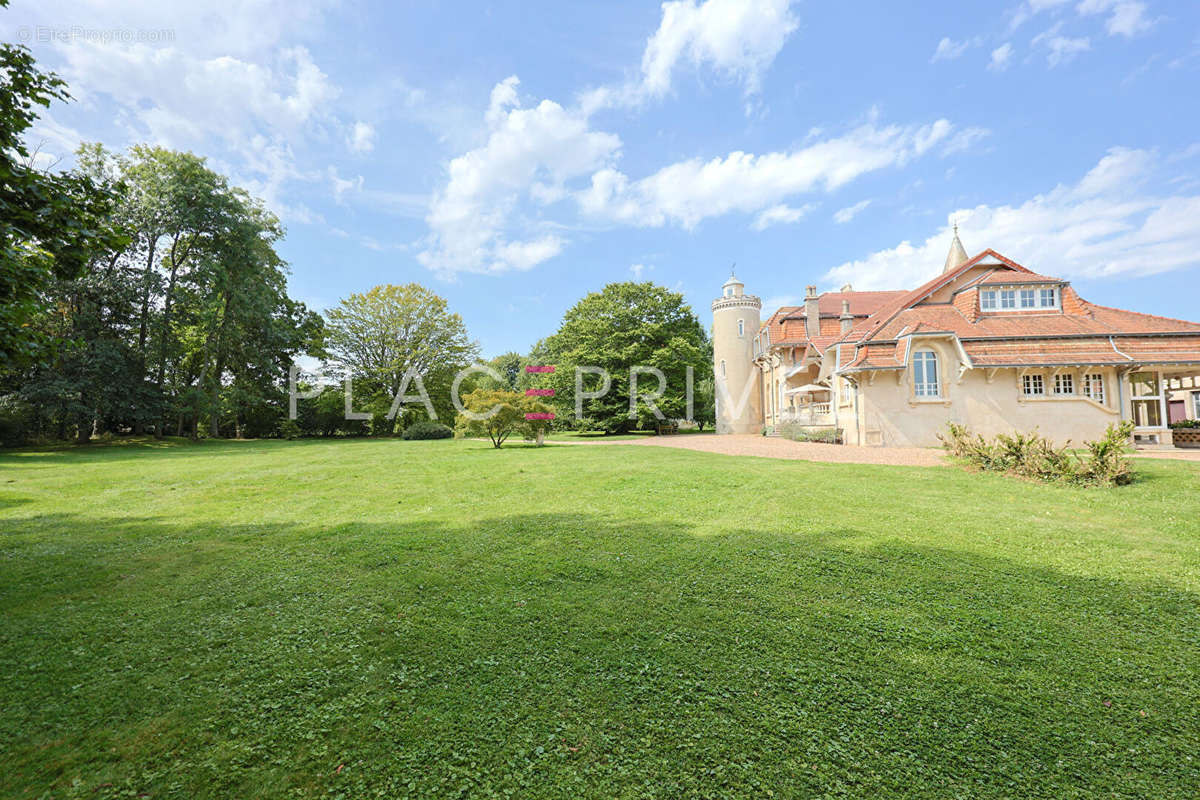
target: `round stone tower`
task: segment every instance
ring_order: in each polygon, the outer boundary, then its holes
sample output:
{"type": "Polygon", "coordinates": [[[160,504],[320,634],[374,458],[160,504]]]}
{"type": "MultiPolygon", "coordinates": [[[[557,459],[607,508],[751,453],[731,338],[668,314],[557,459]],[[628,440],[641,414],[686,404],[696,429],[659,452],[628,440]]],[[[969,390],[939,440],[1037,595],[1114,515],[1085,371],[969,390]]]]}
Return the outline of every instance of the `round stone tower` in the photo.
{"type": "Polygon", "coordinates": [[[716,430],[718,434],[739,433],[760,433],[762,424],[760,378],[754,362],[753,342],[760,325],[761,300],[756,296],[744,294],[744,284],[732,274],[722,288],[722,296],[712,302],[714,367],[716,395],[716,430]]]}

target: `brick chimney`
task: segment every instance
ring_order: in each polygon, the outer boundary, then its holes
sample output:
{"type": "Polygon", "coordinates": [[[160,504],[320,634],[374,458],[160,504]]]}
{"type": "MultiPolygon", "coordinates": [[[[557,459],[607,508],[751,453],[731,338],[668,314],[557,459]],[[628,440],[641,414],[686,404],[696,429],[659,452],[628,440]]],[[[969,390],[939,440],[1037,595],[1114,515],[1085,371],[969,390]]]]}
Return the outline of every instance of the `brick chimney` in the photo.
{"type": "Polygon", "coordinates": [[[854,318],[850,311],[850,303],[847,299],[842,301],[842,309],[840,317],[841,327],[841,331],[844,335],[852,329],[854,322],[854,318]]]}
{"type": "Polygon", "coordinates": [[[806,320],[806,330],[809,340],[817,338],[820,334],[820,326],[819,303],[816,286],[811,285],[806,288],[805,308],[806,320]]]}

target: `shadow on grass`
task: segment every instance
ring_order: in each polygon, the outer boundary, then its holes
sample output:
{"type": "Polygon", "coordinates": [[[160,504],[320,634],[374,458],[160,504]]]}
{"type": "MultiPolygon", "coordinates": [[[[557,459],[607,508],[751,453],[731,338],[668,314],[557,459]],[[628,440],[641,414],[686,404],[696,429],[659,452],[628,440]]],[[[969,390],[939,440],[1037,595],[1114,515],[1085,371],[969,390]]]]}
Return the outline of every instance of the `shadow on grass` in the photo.
{"type": "Polygon", "coordinates": [[[875,797],[1190,797],[1200,778],[1194,746],[1200,733],[1200,599],[1166,584],[1085,578],[996,558],[897,544],[862,545],[859,530],[837,528],[800,535],[744,528],[701,538],[690,525],[590,514],[514,514],[459,527],[399,518],[392,524],[198,526],[161,519],[101,520],[66,513],[11,521],[0,584],[1,766],[15,794],[95,797],[131,793],[192,797],[314,795],[593,797],[820,795],[875,797]]]}
{"type": "Polygon", "coordinates": [[[371,443],[394,443],[397,447],[435,444],[439,441],[409,441],[396,437],[317,437],[293,440],[273,439],[207,439],[195,440],[173,437],[160,440],[142,437],[135,439],[98,442],[85,445],[65,444],[0,450],[0,466],[26,466],[42,461],[61,465],[68,460],[87,462],[116,461],[144,458],[152,455],[156,458],[189,457],[230,453],[253,453],[266,451],[272,448],[323,447],[337,445],[349,447],[371,443]]]}

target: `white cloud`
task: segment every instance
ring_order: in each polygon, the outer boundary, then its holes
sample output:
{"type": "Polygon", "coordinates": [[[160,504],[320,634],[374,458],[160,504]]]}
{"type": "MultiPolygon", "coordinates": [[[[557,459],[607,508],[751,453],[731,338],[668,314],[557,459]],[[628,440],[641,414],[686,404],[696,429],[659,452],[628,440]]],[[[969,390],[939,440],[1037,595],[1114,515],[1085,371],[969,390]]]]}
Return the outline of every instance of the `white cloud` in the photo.
{"type": "Polygon", "coordinates": [[[1065,37],[1059,33],[1062,27],[1060,23],[1034,37],[1031,43],[1034,47],[1043,46],[1047,49],[1047,62],[1051,68],[1068,62],[1080,53],[1091,49],[1090,39],[1086,37],[1078,38],[1065,37]]]}
{"type": "Polygon", "coordinates": [[[817,206],[811,203],[797,208],[793,208],[785,204],[778,204],[766,209],[759,214],[751,227],[757,231],[762,231],[773,224],[792,224],[800,220],[817,206]]]}
{"type": "Polygon", "coordinates": [[[559,254],[563,248],[563,240],[557,236],[549,235],[532,240],[520,242],[505,242],[497,244],[494,251],[495,259],[488,271],[497,272],[513,269],[518,270],[526,270],[559,254]]]}
{"type": "Polygon", "coordinates": [[[839,224],[850,223],[859,213],[867,208],[871,204],[871,200],[867,199],[859,202],[851,206],[840,209],[834,215],[834,221],[839,224]]]}
{"type": "Polygon", "coordinates": [[[636,279],[641,279],[644,272],[649,268],[645,265],[640,263],[630,265],[630,271],[636,279]]]}
{"type": "Polygon", "coordinates": [[[588,112],[604,107],[632,105],[668,94],[679,65],[687,62],[697,68],[707,66],[723,77],[742,83],[747,95],[760,91],[763,75],[799,24],[790,9],[793,0],[709,0],[699,3],[694,0],[674,0],[662,4],[662,18],[658,29],[647,41],[638,78],[618,87],[603,87],[586,92],[580,105],[588,112]]]}
{"type": "Polygon", "coordinates": [[[611,166],[593,174],[590,187],[576,195],[581,209],[590,216],[633,225],[657,227],[671,222],[690,229],[705,219],[733,212],[754,213],[800,194],[836,189],[866,173],[894,166],[901,166],[939,146],[956,145],[954,125],[943,119],[924,126],[880,126],[873,120],[840,137],[814,143],[789,152],[773,152],[757,155],[738,151],[707,161],[696,159],[675,163],[634,182],[611,166]]]}
{"type": "Polygon", "coordinates": [[[931,59],[932,63],[943,61],[955,60],[964,54],[968,49],[981,43],[981,40],[975,39],[964,40],[960,42],[952,40],[948,37],[943,37],[939,42],[931,59]]]}
{"type": "Polygon", "coordinates": [[[1025,22],[1043,12],[1059,13],[1071,3],[1075,3],[1074,9],[1080,17],[1085,17],[1106,14],[1105,29],[1108,35],[1131,37],[1148,30],[1154,23],[1146,17],[1147,5],[1141,0],[1080,0],[1076,4],[1075,0],[1027,0],[1014,11],[1010,26],[1010,31],[1014,30],[1025,22]]]}
{"type": "Polygon", "coordinates": [[[26,137],[26,142],[31,153],[35,151],[39,153],[39,158],[57,163],[75,151],[86,138],[79,131],[56,121],[50,112],[42,111],[26,137]]]}
{"type": "Polygon", "coordinates": [[[375,128],[371,124],[360,121],[356,121],[351,129],[348,139],[348,143],[351,150],[357,153],[368,153],[374,150],[376,134],[375,128]]]}
{"type": "Polygon", "coordinates": [[[1153,24],[1145,16],[1147,8],[1146,3],[1133,0],[1082,0],[1076,8],[1081,15],[1102,14],[1109,14],[1105,24],[1108,35],[1134,36],[1149,29],[1153,24]]]}
{"type": "MultiPolygon", "coordinates": [[[[339,0],[252,0],[248,2],[222,3],[217,10],[213,4],[188,0],[122,0],[118,2],[90,0],[14,0],[8,14],[59,30],[110,32],[117,31],[139,35],[148,40],[164,43],[198,57],[209,58],[220,55],[231,55],[244,60],[254,60],[258,55],[272,50],[281,41],[311,30],[322,23],[329,11],[340,4],[339,0]]],[[[71,35],[68,47],[82,41],[84,37],[71,35]]],[[[122,46],[121,42],[113,41],[114,48],[122,46]]]]}
{"type": "Polygon", "coordinates": [[[518,80],[515,75],[495,85],[486,116],[489,133],[485,144],[450,161],[446,185],[434,194],[427,219],[431,231],[426,247],[417,257],[427,267],[447,277],[461,271],[488,273],[527,269],[560,253],[565,244],[563,238],[534,231],[531,237],[513,241],[509,239],[510,216],[523,200],[544,207],[562,196],[566,181],[595,172],[618,153],[622,141],[614,134],[590,130],[588,119],[579,110],[569,110],[547,99],[530,108],[523,107],[517,93],[518,80]]]}
{"type": "Polygon", "coordinates": [[[670,90],[672,72],[679,61],[686,58],[696,65],[707,63],[717,70],[743,82],[748,92],[758,91],[763,70],[773,61],[797,23],[790,10],[790,0],[761,0],[752,4],[739,0],[708,0],[698,5],[694,0],[678,0],[663,4],[663,17],[659,28],[647,43],[642,62],[643,83],[649,93],[658,97],[670,90]]]}
{"type": "MultiPolygon", "coordinates": [[[[78,110],[113,123],[125,137],[103,134],[107,144],[116,149],[140,141],[207,154],[212,165],[261,198],[286,221],[317,222],[322,218],[295,200],[295,181],[319,185],[327,176],[324,165],[299,168],[295,152],[306,158],[311,146],[326,147],[332,136],[345,136],[349,146],[367,147],[369,131],[340,117],[337,101],[342,93],[304,46],[288,46],[318,26],[338,0],[262,0],[225,5],[216,13],[210,4],[169,0],[124,0],[120,3],[71,0],[16,0],[8,12],[18,24],[59,32],[45,46],[44,62],[67,79],[78,110]],[[117,30],[126,36],[98,35],[117,30]]],[[[47,118],[31,136],[41,136],[49,126],[47,118]]]]}
{"type": "Polygon", "coordinates": [[[360,175],[353,179],[344,179],[339,176],[337,171],[332,165],[328,169],[328,174],[333,190],[335,202],[342,203],[345,194],[351,191],[361,191],[364,184],[364,178],[360,175]]]}
{"type": "Polygon", "coordinates": [[[143,129],[134,134],[148,133],[153,140],[174,147],[196,146],[213,137],[236,143],[268,130],[291,134],[322,115],[339,92],[302,47],[280,49],[270,63],[262,64],[227,56],[200,59],[174,47],[154,47],[142,44],[119,47],[102,42],[80,41],[62,49],[66,62],[64,71],[72,87],[82,87],[91,103],[101,105],[98,93],[107,94],[131,112],[143,129]]]}
{"type": "Polygon", "coordinates": [[[1009,65],[1013,53],[1013,49],[1011,44],[1007,42],[992,51],[989,64],[989,69],[996,71],[1004,71],[1009,65]]]}
{"type": "MultiPolygon", "coordinates": [[[[1114,147],[1075,185],[1060,185],[1017,206],[979,206],[954,211],[949,218],[959,222],[961,237],[972,254],[991,247],[1039,273],[1065,278],[1124,274],[1147,275],[1199,265],[1200,261],[1200,196],[1158,196],[1144,192],[1143,185],[1162,164],[1155,153],[1114,147]]],[[[952,235],[948,223],[918,246],[905,241],[896,246],[838,266],[823,276],[831,285],[849,282],[862,289],[898,289],[915,287],[936,275],[942,268],[952,235]]]]}

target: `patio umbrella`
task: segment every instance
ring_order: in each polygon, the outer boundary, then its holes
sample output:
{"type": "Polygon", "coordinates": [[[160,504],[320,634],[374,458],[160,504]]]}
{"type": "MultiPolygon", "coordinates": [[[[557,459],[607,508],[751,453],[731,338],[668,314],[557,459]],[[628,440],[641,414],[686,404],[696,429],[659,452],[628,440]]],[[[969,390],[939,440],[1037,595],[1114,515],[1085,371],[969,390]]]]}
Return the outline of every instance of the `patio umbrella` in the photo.
{"type": "Polygon", "coordinates": [[[807,384],[802,386],[789,389],[784,392],[788,395],[804,393],[827,392],[831,391],[829,387],[812,384],[807,384]]]}

